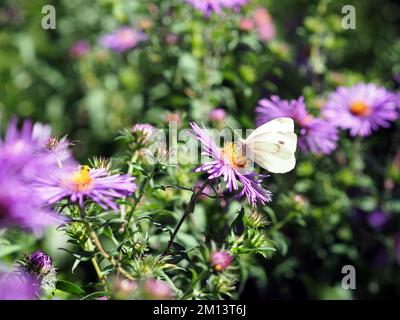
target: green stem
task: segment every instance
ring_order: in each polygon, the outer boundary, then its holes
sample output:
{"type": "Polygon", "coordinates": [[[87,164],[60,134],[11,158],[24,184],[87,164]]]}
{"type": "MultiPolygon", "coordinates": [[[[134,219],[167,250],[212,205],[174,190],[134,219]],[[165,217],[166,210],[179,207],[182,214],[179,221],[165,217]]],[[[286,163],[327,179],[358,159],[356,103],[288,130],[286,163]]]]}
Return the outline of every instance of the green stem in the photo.
{"type": "Polygon", "coordinates": [[[163,254],[164,255],[166,255],[170,249],[179,230],[183,223],[186,219],[194,210],[198,196],[201,195],[204,189],[208,183],[208,181],[206,181],[198,190],[197,192],[194,191],[192,195],[188,205],[185,210],[174,231],[163,254]]]}

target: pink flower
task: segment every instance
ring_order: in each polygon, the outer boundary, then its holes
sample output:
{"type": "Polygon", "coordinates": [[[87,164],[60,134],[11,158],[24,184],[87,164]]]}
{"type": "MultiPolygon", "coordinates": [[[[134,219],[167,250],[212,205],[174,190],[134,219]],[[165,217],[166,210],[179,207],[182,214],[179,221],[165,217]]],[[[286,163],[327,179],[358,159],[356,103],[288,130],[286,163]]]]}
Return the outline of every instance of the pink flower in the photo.
{"type": "Polygon", "coordinates": [[[143,288],[145,295],[148,299],[157,300],[169,300],[173,298],[174,294],[170,286],[165,282],[160,280],[154,279],[149,279],[144,282],[143,288]]]}
{"type": "Polygon", "coordinates": [[[268,41],[274,38],[276,34],[275,26],[273,22],[272,18],[268,11],[264,8],[260,7],[254,11],[253,16],[253,20],[258,33],[258,35],[261,41],[268,41]]]}
{"type": "Polygon", "coordinates": [[[229,253],[221,250],[222,251],[217,251],[213,253],[212,254],[211,259],[211,263],[215,270],[218,271],[223,271],[227,269],[230,266],[233,259],[233,256],[229,255],[229,253]]]}
{"type": "Polygon", "coordinates": [[[69,56],[72,58],[77,59],[82,57],[88,53],[90,49],[90,46],[88,42],[86,41],[79,41],[73,45],[69,50],[69,56]]]}

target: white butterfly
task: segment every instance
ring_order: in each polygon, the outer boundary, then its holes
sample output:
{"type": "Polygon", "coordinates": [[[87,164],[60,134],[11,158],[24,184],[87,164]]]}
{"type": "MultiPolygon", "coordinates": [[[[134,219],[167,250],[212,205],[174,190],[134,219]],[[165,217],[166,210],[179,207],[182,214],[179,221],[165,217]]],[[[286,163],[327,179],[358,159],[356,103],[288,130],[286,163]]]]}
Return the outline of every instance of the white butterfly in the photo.
{"type": "Polygon", "coordinates": [[[264,124],[254,130],[246,140],[241,139],[241,143],[244,145],[246,152],[246,157],[251,159],[261,167],[273,173],[285,173],[290,171],[295,167],[296,161],[294,154],[297,146],[297,136],[294,132],[294,123],[291,118],[284,117],[275,119],[264,124]]]}

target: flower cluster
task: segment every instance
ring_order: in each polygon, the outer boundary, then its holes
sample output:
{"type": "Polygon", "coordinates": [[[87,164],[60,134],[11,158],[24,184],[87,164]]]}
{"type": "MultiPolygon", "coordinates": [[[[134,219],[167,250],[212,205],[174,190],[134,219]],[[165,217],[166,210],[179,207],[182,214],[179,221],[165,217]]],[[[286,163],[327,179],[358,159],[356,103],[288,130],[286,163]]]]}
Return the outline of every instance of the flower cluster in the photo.
{"type": "Polygon", "coordinates": [[[137,46],[141,42],[146,40],[147,36],[142,32],[134,29],[130,27],[121,27],[113,32],[105,35],[100,38],[99,42],[103,47],[108,48],[114,51],[119,52],[123,52],[133,48],[137,46]]]}
{"type": "Polygon", "coordinates": [[[232,9],[234,10],[238,10],[248,2],[248,0],[185,0],[198,10],[203,12],[203,14],[207,17],[208,17],[213,13],[221,14],[224,8],[232,9]]]}

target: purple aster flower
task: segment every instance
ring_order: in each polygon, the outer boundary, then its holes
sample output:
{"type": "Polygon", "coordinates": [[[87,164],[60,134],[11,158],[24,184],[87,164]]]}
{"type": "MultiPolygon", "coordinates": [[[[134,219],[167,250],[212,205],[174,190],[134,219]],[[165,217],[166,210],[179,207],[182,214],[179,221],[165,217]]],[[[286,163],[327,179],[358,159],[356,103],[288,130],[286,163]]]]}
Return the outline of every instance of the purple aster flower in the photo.
{"type": "Polygon", "coordinates": [[[28,274],[22,273],[17,273],[12,272],[0,274],[0,300],[33,300],[37,299],[37,283],[35,279],[28,274]]]}
{"type": "Polygon", "coordinates": [[[57,164],[56,157],[42,148],[37,141],[37,137],[33,135],[32,124],[28,121],[24,122],[22,129],[18,131],[16,120],[12,120],[9,125],[4,140],[0,139],[0,184],[0,227],[17,226],[37,232],[41,231],[45,226],[59,222],[55,218],[48,210],[44,208],[44,204],[41,200],[39,195],[33,185],[33,181],[40,175],[48,176],[53,174],[57,168],[57,164]]]}
{"type": "Polygon", "coordinates": [[[368,223],[371,227],[375,229],[379,229],[385,225],[388,222],[389,218],[389,217],[385,212],[377,210],[369,214],[368,213],[367,219],[368,223]]]}
{"type": "Polygon", "coordinates": [[[301,97],[297,100],[282,100],[277,96],[271,96],[271,99],[262,99],[260,100],[256,109],[256,119],[257,127],[271,120],[281,117],[288,117],[292,118],[300,129],[300,135],[298,142],[300,149],[305,153],[310,150],[313,153],[321,153],[328,154],[336,149],[338,138],[338,130],[332,124],[325,120],[319,118],[315,118],[308,113],[305,106],[303,97],[301,97]]]}
{"type": "Polygon", "coordinates": [[[115,202],[115,198],[123,198],[130,195],[135,192],[137,187],[135,183],[135,178],[128,175],[120,175],[116,174],[112,175],[103,168],[95,169],[83,166],[77,170],[73,170],[69,167],[62,170],[60,169],[58,173],[54,175],[37,179],[37,187],[47,204],[52,204],[61,200],[67,198],[83,207],[86,199],[91,199],[105,209],[110,208],[117,211],[117,206],[115,202]]]}
{"type": "Polygon", "coordinates": [[[56,159],[58,167],[62,167],[64,165],[74,165],[76,164],[71,151],[70,146],[72,145],[70,141],[65,137],[59,137],[51,135],[51,127],[48,125],[44,125],[40,123],[35,123],[33,127],[32,135],[34,140],[38,143],[40,147],[54,155],[56,159]]]}
{"type": "Polygon", "coordinates": [[[40,199],[32,186],[23,179],[12,176],[7,171],[7,167],[0,167],[0,227],[11,227],[16,226],[36,232],[42,231],[46,226],[58,224],[61,222],[48,210],[43,207],[43,203],[40,199]]]}
{"type": "Polygon", "coordinates": [[[222,177],[226,184],[230,192],[239,189],[238,180],[242,185],[242,190],[239,194],[239,197],[245,195],[251,205],[255,206],[257,202],[264,204],[271,200],[271,193],[263,188],[261,185],[262,180],[260,178],[263,176],[258,176],[253,172],[246,170],[248,159],[244,157],[240,145],[232,142],[227,142],[221,150],[209,135],[195,123],[191,123],[191,126],[194,131],[192,135],[202,143],[203,154],[211,158],[210,161],[204,163],[194,171],[208,173],[208,179],[213,180],[222,177]]]}
{"type": "Polygon", "coordinates": [[[77,41],[69,50],[69,56],[74,59],[78,59],[82,57],[88,53],[90,49],[90,46],[88,42],[86,41],[77,41]]]}
{"type": "Polygon", "coordinates": [[[146,297],[146,298],[154,300],[169,300],[173,298],[174,294],[170,286],[165,282],[160,280],[154,279],[149,279],[144,282],[143,286],[143,290],[146,297]]]}
{"type": "Polygon", "coordinates": [[[137,46],[141,42],[147,40],[147,36],[143,32],[133,29],[129,27],[121,27],[113,32],[105,35],[101,37],[99,41],[102,46],[110,49],[117,52],[123,52],[133,48],[137,46]]]}
{"type": "Polygon", "coordinates": [[[398,118],[398,111],[396,110],[399,105],[399,98],[393,93],[382,87],[379,87],[374,84],[366,84],[360,83],[348,88],[344,87],[339,87],[335,92],[331,94],[323,110],[324,116],[333,124],[342,129],[350,129],[350,136],[368,136],[374,131],[381,127],[388,128],[392,122],[398,118]]]}
{"type": "Polygon", "coordinates": [[[222,251],[217,251],[211,254],[211,263],[215,270],[218,271],[223,271],[227,269],[230,266],[233,259],[233,256],[229,255],[229,253],[221,250],[222,251]]]}

